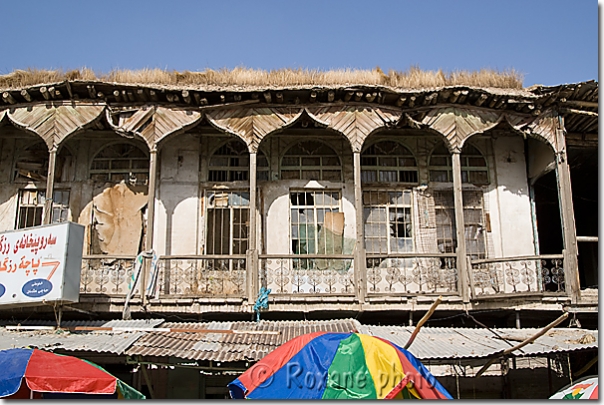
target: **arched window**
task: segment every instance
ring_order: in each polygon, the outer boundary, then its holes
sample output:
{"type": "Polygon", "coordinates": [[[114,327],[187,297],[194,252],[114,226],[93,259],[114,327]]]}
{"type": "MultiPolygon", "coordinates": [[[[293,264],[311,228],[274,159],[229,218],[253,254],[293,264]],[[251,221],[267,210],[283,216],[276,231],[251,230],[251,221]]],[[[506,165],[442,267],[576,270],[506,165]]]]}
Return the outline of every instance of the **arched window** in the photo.
{"type": "Polygon", "coordinates": [[[397,142],[391,141],[382,141],[369,146],[361,155],[361,174],[362,182],[414,183],[418,183],[418,174],[416,161],[412,153],[404,146],[397,142]]]}
{"type": "MultiPolygon", "coordinates": [[[[249,180],[249,154],[247,146],[241,140],[234,139],[229,141],[218,149],[215,152],[210,159],[208,180],[218,182],[245,181],[249,180]]],[[[268,180],[268,174],[269,168],[268,161],[263,152],[257,152],[257,180],[268,180]]]]}
{"type": "Polygon", "coordinates": [[[142,185],[147,184],[149,175],[149,159],[145,152],[136,146],[128,143],[111,144],[101,150],[95,157],[92,162],[90,172],[90,178],[95,181],[102,182],[119,182],[123,180],[127,182],[142,185]]]}
{"type": "Polygon", "coordinates": [[[315,141],[302,141],[291,147],[284,155],[281,162],[281,179],[323,180],[342,181],[342,172],[340,159],[334,150],[321,142],[315,141]]]}
{"type": "MultiPolygon", "coordinates": [[[[486,160],[480,151],[474,146],[467,144],[463,149],[460,158],[462,183],[467,183],[481,185],[489,183],[488,170],[486,160]]],[[[433,150],[429,163],[430,181],[435,182],[453,182],[451,155],[443,143],[439,143],[433,150]]]]}

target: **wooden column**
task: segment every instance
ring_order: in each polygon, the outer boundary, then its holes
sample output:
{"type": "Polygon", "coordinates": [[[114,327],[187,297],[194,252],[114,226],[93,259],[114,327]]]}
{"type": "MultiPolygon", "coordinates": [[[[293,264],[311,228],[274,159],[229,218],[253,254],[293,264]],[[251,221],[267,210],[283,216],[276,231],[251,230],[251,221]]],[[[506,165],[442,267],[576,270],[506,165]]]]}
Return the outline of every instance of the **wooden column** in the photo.
{"type": "MultiPolygon", "coordinates": [[[[157,150],[155,144],[150,151],[149,168],[148,198],[147,209],[147,225],[145,243],[146,251],[153,251],[154,234],[155,196],[156,192],[157,170],[157,150]]],[[[146,291],[149,268],[149,263],[147,260],[142,273],[141,284],[142,305],[145,305],[147,300],[146,291]]]]}
{"type": "Polygon", "coordinates": [[[457,267],[459,275],[459,283],[458,281],[459,291],[465,303],[469,301],[469,292],[468,288],[469,278],[466,257],[465,226],[463,207],[463,200],[462,185],[460,151],[454,151],[452,155],[453,192],[456,230],[456,234],[457,246],[456,250],[457,258],[457,267]]]}
{"type": "Polygon", "coordinates": [[[563,235],[563,242],[565,290],[575,304],[580,298],[580,285],[578,267],[578,253],[576,231],[570,176],[570,171],[567,160],[565,139],[562,118],[560,118],[558,129],[556,131],[556,140],[558,151],[556,158],[556,172],[558,193],[563,235]]]}
{"type": "Polygon", "coordinates": [[[43,219],[42,223],[45,225],[50,224],[52,220],[52,208],[54,189],[54,177],[56,161],[56,155],[57,149],[54,145],[49,153],[48,172],[47,177],[46,194],[46,198],[43,210],[43,219]]]}
{"type": "Polygon", "coordinates": [[[257,181],[256,177],[257,169],[257,152],[252,152],[249,157],[249,182],[250,188],[249,199],[249,227],[248,231],[249,239],[248,251],[246,255],[246,272],[248,303],[252,305],[255,303],[256,297],[259,290],[258,258],[257,243],[257,181]]]}
{"type": "Polygon", "coordinates": [[[356,217],[356,240],[354,254],[354,266],[355,272],[354,276],[355,282],[356,292],[358,296],[359,302],[365,302],[367,281],[366,272],[366,257],[364,231],[363,210],[363,205],[361,179],[361,161],[360,152],[353,152],[354,184],[354,201],[356,217]]]}

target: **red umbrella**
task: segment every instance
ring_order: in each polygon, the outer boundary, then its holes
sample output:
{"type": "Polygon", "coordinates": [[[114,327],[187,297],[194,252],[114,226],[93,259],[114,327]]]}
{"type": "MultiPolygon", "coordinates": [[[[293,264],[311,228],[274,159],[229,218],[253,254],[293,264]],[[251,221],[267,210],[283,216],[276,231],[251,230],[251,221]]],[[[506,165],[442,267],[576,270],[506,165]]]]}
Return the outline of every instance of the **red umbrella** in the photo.
{"type": "Polygon", "coordinates": [[[0,351],[0,397],[9,397],[19,392],[24,379],[29,390],[37,392],[52,393],[117,395],[119,399],[144,399],[145,396],[95,364],[76,357],[56,354],[36,349],[28,349],[17,348],[0,351]]]}

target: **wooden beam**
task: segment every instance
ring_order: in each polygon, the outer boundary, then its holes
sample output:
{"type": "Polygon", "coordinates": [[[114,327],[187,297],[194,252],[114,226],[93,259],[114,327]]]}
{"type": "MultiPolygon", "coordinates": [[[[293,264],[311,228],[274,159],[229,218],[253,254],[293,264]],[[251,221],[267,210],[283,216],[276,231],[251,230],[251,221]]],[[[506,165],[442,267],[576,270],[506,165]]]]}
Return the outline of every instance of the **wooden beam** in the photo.
{"type": "Polygon", "coordinates": [[[412,334],[407,342],[404,347],[404,349],[408,349],[411,345],[415,339],[419,332],[421,328],[425,323],[433,314],[436,308],[442,301],[442,296],[439,296],[436,300],[431,306],[427,313],[423,316],[417,324],[412,334]]]}
{"type": "Polygon", "coordinates": [[[96,98],[97,94],[94,85],[87,85],[87,89],[89,94],[89,97],[92,99],[96,98]]]}
{"type": "Polygon", "coordinates": [[[454,202],[454,210],[456,230],[456,243],[457,241],[456,255],[459,284],[459,292],[463,299],[464,304],[469,302],[468,280],[469,280],[466,255],[465,224],[463,202],[463,189],[461,173],[461,165],[460,152],[455,151],[452,155],[453,192],[454,202]]]}
{"type": "Polygon", "coordinates": [[[54,99],[56,96],[56,90],[54,86],[52,86],[48,88],[48,92],[51,98],[54,99]]]}
{"type": "Polygon", "coordinates": [[[50,95],[49,95],[47,87],[44,86],[39,89],[39,90],[42,95],[44,98],[44,99],[48,100],[50,99],[50,95]]]}
{"type": "Polygon", "coordinates": [[[563,98],[563,99],[560,100],[561,103],[580,107],[593,108],[598,108],[599,106],[598,102],[581,101],[577,100],[567,100],[563,98]]]}
{"type": "Polygon", "coordinates": [[[358,102],[359,101],[361,101],[363,96],[363,92],[362,91],[359,91],[355,92],[354,96],[354,100],[358,102]]]}
{"type": "Polygon", "coordinates": [[[582,115],[590,116],[594,117],[598,117],[598,113],[589,111],[581,110],[570,108],[561,108],[559,109],[560,113],[566,113],[582,115]]]}
{"type": "Polygon", "coordinates": [[[190,94],[188,90],[183,90],[181,94],[182,97],[185,103],[190,104],[191,102],[191,98],[190,94]]]}
{"type": "Polygon", "coordinates": [[[121,99],[120,92],[119,90],[115,90],[113,91],[113,95],[114,97],[116,102],[119,102],[121,99]]]}
{"type": "Polygon", "coordinates": [[[533,342],[537,339],[543,335],[548,331],[562,322],[568,317],[568,312],[565,313],[537,333],[526,339],[517,345],[494,354],[492,358],[476,373],[475,377],[480,377],[498,358],[506,356],[514,351],[518,350],[528,344],[533,342]]]}
{"type": "MultiPolygon", "coordinates": [[[[235,102],[238,102],[242,100],[242,95],[238,93],[233,95],[233,98],[235,102]]],[[[277,96],[278,99],[279,97],[280,94],[282,99],[283,98],[282,93],[278,93],[277,96]]]]}
{"type": "Polygon", "coordinates": [[[310,101],[312,103],[316,101],[317,99],[317,93],[316,91],[311,91],[310,96],[309,102],[310,101]]]}
{"type": "Polygon", "coordinates": [[[97,91],[97,97],[101,99],[105,99],[105,94],[103,92],[99,91],[98,93],[97,91]]]}
{"type": "Polygon", "coordinates": [[[225,103],[226,101],[226,97],[223,93],[222,95],[221,93],[220,98],[221,103],[225,103]]]}
{"type": "Polygon", "coordinates": [[[16,102],[16,101],[12,95],[8,92],[4,92],[2,97],[3,97],[4,102],[12,104],[15,104],[16,102]]]}
{"type": "Polygon", "coordinates": [[[476,106],[480,106],[488,99],[488,95],[484,94],[481,94],[477,99],[475,103],[476,106]]]}
{"type": "Polygon", "coordinates": [[[271,94],[268,90],[267,92],[264,92],[263,95],[266,103],[271,103],[272,97],[271,99],[271,94]]]}
{"type": "Polygon", "coordinates": [[[374,93],[367,93],[365,96],[366,100],[371,103],[372,102],[376,99],[377,95],[377,92],[372,92],[374,93]]]}
{"type": "Polygon", "coordinates": [[[193,97],[195,101],[195,102],[198,106],[200,103],[200,101],[201,97],[199,93],[195,92],[194,94],[193,92],[193,97]]]}
{"type": "Polygon", "coordinates": [[[126,92],[127,96],[127,97],[130,102],[134,102],[136,99],[134,93],[132,91],[128,91],[126,92]]]}
{"type": "Polygon", "coordinates": [[[354,253],[354,275],[356,294],[360,303],[365,302],[367,284],[366,269],[366,256],[365,239],[363,223],[363,201],[361,181],[361,153],[357,151],[353,153],[353,165],[354,195],[356,239],[354,253]]]}
{"type": "Polygon", "coordinates": [[[407,99],[406,97],[402,96],[400,96],[397,100],[395,104],[398,108],[399,107],[403,106],[407,99]]]}
{"type": "Polygon", "coordinates": [[[354,94],[355,93],[351,91],[347,91],[344,96],[344,101],[347,102],[351,100],[354,94]]]}
{"type": "Polygon", "coordinates": [[[136,94],[137,99],[142,102],[146,102],[147,101],[147,97],[145,93],[144,89],[137,89],[136,94]]]}
{"type": "Polygon", "coordinates": [[[70,82],[68,80],[66,81],[65,82],[65,86],[66,88],[70,99],[73,99],[74,97],[71,86],[70,82]]]}
{"type": "Polygon", "coordinates": [[[415,105],[416,96],[413,96],[409,97],[408,107],[413,108],[415,105]]]}
{"type": "Polygon", "coordinates": [[[329,92],[328,90],[327,98],[328,102],[333,102],[335,99],[335,91],[331,90],[329,92]]]}
{"type": "Polygon", "coordinates": [[[158,96],[155,90],[149,90],[149,96],[153,102],[154,101],[157,102],[158,100],[158,96]]]}
{"type": "Polygon", "coordinates": [[[566,142],[563,128],[562,117],[557,123],[556,134],[556,143],[559,151],[556,157],[556,182],[558,193],[562,229],[564,262],[564,279],[566,294],[571,297],[571,303],[576,304],[580,298],[580,285],[578,265],[578,249],[577,245],[575,217],[572,196],[572,191],[570,175],[570,169],[568,163],[566,151],[566,142]]]}
{"type": "Polygon", "coordinates": [[[278,103],[283,103],[284,97],[283,98],[283,93],[281,92],[277,92],[276,94],[276,98],[278,103]]]}
{"type": "Polygon", "coordinates": [[[21,91],[21,95],[26,101],[31,102],[32,100],[32,98],[28,91],[24,89],[24,90],[21,91]]]}

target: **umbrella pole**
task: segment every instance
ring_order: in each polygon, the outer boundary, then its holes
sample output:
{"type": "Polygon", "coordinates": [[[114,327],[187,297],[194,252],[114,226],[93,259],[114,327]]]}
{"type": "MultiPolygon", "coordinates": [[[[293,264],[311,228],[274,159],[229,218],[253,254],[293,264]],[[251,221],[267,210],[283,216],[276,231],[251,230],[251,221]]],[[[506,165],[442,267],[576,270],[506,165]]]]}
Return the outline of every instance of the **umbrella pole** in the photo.
{"type": "Polygon", "coordinates": [[[432,305],[429,310],[420,320],[417,324],[414,331],[413,332],[407,343],[405,344],[404,349],[408,349],[415,339],[420,329],[427,320],[431,317],[435,310],[437,306],[441,303],[442,299],[442,296],[439,296],[436,300],[432,305]]]}

